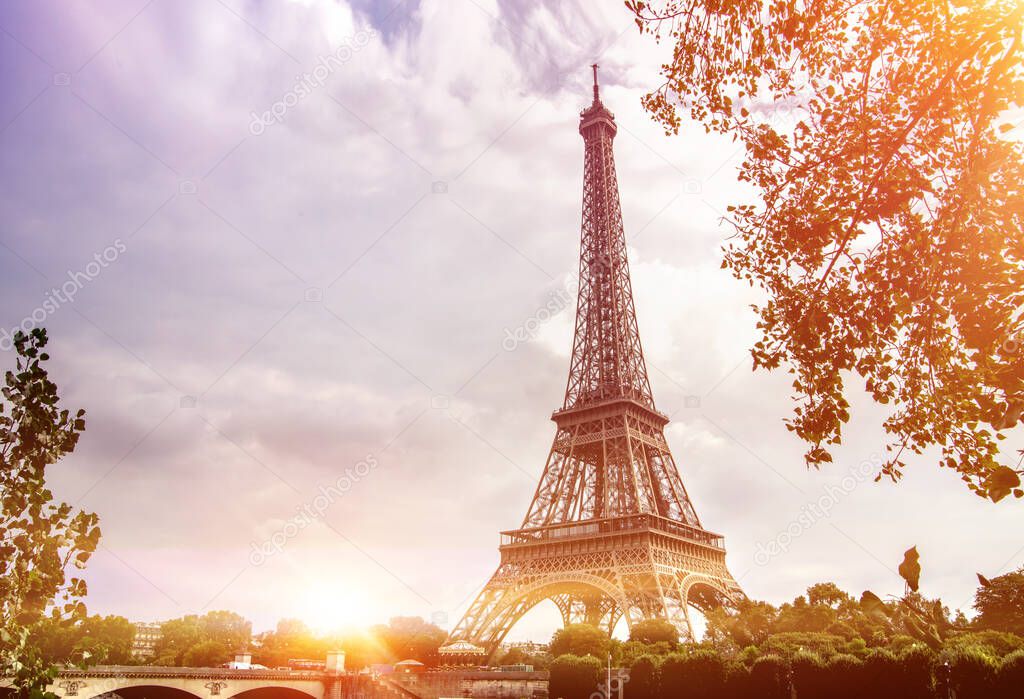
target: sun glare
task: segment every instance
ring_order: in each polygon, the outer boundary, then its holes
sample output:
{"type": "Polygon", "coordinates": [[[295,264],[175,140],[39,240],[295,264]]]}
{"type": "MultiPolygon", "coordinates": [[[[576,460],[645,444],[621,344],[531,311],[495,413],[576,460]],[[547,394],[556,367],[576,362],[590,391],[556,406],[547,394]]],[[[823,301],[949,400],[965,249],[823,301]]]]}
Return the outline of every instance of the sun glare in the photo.
{"type": "Polygon", "coordinates": [[[381,620],[374,617],[372,602],[365,590],[351,589],[343,584],[314,583],[300,593],[300,598],[295,600],[296,616],[306,623],[313,631],[323,634],[362,629],[381,620]]]}

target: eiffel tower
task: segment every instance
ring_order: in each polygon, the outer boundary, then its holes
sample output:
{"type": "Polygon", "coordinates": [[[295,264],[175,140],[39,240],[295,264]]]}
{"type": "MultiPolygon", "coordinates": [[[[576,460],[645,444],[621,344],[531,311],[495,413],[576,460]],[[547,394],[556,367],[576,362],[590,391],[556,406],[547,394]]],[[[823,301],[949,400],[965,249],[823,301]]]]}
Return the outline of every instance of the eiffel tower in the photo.
{"type": "Polygon", "coordinates": [[[441,656],[478,653],[489,657],[519,618],[543,600],[553,600],[566,624],[584,622],[597,625],[610,634],[623,615],[630,627],[644,619],[661,618],[672,622],[684,640],[694,638],[689,606],[701,609],[734,604],[744,595],[726,567],[723,537],[703,528],[679,475],[663,431],[670,419],[655,408],[639,335],[633,299],[612,146],[617,130],[614,116],[600,100],[595,64],[592,105],[581,113],[580,130],[585,146],[581,252],[575,336],[564,405],[551,415],[558,428],[541,480],[520,528],[501,533],[500,565],[452,632],[441,656]]]}

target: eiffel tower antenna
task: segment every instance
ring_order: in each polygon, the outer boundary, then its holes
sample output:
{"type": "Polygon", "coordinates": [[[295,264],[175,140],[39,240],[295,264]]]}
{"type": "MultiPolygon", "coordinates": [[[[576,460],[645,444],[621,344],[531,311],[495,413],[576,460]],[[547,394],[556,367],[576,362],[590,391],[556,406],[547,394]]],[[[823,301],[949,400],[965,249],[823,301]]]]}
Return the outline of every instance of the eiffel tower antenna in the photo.
{"type": "Polygon", "coordinates": [[[582,622],[598,625],[610,634],[623,616],[630,627],[644,619],[661,618],[672,622],[682,638],[694,640],[689,607],[702,609],[735,604],[744,595],[726,567],[723,537],[704,529],[683,484],[663,432],[670,419],[655,407],[641,344],[633,298],[612,145],[617,129],[614,115],[600,102],[595,63],[592,105],[582,112],[579,129],[584,141],[584,184],[577,309],[574,341],[564,402],[551,416],[558,427],[547,462],[520,529],[501,532],[500,566],[453,630],[441,655],[449,660],[480,661],[473,653],[490,657],[515,623],[529,610],[546,599],[555,602],[566,624],[582,622]]]}

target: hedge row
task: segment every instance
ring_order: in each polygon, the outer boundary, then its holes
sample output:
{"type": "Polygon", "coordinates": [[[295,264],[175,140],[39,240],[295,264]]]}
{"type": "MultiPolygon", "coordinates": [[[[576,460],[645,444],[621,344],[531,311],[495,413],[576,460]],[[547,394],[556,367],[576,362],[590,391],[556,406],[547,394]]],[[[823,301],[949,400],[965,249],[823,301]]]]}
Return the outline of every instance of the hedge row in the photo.
{"type": "MultiPolygon", "coordinates": [[[[774,655],[762,656],[749,665],[725,660],[713,651],[703,649],[658,659],[652,655],[638,658],[629,670],[622,697],[632,699],[791,699],[794,695],[799,699],[947,699],[951,688],[958,699],[1018,699],[1024,695],[1024,651],[1018,651],[1000,660],[973,648],[958,648],[938,656],[924,649],[913,649],[899,655],[883,650],[870,651],[864,659],[844,654],[833,655],[826,663],[813,653],[799,652],[789,659],[774,655]]],[[[555,660],[550,671],[549,696],[553,699],[597,699],[603,696],[605,678],[601,661],[595,658],[566,655],[555,660]]],[[[612,699],[619,699],[614,690],[612,699]]]]}

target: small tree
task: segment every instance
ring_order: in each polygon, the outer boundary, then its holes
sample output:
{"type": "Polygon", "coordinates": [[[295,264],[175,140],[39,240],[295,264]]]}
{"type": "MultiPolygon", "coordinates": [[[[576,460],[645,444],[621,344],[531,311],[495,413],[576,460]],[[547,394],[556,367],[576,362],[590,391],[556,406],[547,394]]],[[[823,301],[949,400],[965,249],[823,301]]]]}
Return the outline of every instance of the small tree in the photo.
{"type": "Polygon", "coordinates": [[[666,642],[677,645],[679,638],[679,632],[672,623],[664,619],[643,619],[630,629],[629,639],[633,641],[637,641],[646,644],[652,644],[660,642],[666,642]]]}
{"type": "Polygon", "coordinates": [[[34,329],[28,336],[20,332],[15,335],[16,371],[7,371],[0,404],[0,676],[10,676],[21,697],[40,697],[57,671],[30,640],[34,629],[46,619],[58,625],[69,625],[85,617],[86,582],[69,571],[84,569],[100,538],[97,516],[56,501],[46,486],[46,468],[73,451],[85,426],[83,409],[73,413],[60,407],[56,384],[50,381],[45,365],[47,337],[44,329],[34,329]]]}
{"type": "Polygon", "coordinates": [[[570,624],[554,633],[549,648],[550,654],[554,657],[569,654],[580,656],[590,655],[603,660],[607,656],[611,645],[609,636],[601,628],[588,624],[570,624]]]}

